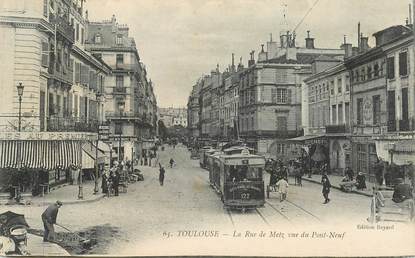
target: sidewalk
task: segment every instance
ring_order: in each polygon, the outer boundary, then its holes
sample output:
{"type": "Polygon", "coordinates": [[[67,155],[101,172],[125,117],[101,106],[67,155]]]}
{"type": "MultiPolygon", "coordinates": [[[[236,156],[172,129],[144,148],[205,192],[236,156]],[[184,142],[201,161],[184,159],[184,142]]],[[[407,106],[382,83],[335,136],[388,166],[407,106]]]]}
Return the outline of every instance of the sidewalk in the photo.
{"type": "MultiPolygon", "coordinates": [[[[95,185],[93,181],[87,181],[82,184],[83,199],[78,198],[79,189],[79,185],[75,185],[65,184],[54,187],[51,188],[49,193],[43,196],[23,196],[21,203],[26,205],[37,206],[46,206],[55,203],[58,199],[65,205],[71,204],[86,203],[90,202],[97,201],[103,198],[104,196],[101,192],[101,188],[99,188],[99,192],[95,195],[93,194],[95,185]]],[[[20,205],[15,202],[10,202],[10,200],[6,200],[8,205],[20,205]]],[[[99,187],[101,182],[99,180],[99,187]]]]}
{"type": "MultiPolygon", "coordinates": [[[[356,190],[356,188],[353,189],[352,192],[358,194],[370,197],[372,197],[373,193],[373,189],[374,183],[369,183],[371,182],[366,181],[366,186],[367,188],[363,190],[356,190]]],[[[342,176],[332,175],[328,175],[328,177],[333,188],[340,190],[341,190],[340,185],[341,181],[343,178],[342,176]]],[[[312,178],[309,178],[308,175],[304,175],[302,179],[302,180],[310,182],[315,183],[321,184],[321,175],[312,175],[312,178]]]]}
{"type": "Polygon", "coordinates": [[[39,236],[31,234],[27,234],[27,250],[31,256],[70,256],[70,253],[68,252],[63,248],[57,244],[48,242],[43,242],[43,238],[39,236]]]}

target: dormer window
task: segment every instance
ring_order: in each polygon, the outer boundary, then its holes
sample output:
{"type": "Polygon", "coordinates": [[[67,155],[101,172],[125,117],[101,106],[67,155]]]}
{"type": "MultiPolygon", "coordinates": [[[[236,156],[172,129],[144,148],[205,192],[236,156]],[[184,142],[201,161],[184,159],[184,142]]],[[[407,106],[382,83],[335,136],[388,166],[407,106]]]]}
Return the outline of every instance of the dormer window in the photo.
{"type": "Polygon", "coordinates": [[[102,42],[101,35],[100,34],[96,34],[95,37],[95,43],[97,44],[101,44],[102,42]]]}

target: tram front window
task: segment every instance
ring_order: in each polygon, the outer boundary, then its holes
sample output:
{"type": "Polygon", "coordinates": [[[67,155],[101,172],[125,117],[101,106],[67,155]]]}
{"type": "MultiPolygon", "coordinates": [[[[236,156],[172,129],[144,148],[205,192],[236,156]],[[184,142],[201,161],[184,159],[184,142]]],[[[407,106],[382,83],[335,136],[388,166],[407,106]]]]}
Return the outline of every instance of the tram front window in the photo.
{"type": "Polygon", "coordinates": [[[250,167],[246,165],[242,165],[240,166],[229,166],[227,169],[227,181],[230,182],[250,181],[254,181],[261,180],[262,176],[262,168],[254,167],[250,167]]]}

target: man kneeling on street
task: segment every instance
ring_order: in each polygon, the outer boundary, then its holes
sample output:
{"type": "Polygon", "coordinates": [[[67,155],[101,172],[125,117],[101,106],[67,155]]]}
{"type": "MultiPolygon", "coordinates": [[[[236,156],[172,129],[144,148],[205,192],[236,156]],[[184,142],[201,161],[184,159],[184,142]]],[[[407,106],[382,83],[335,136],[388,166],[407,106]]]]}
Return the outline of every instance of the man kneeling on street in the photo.
{"type": "Polygon", "coordinates": [[[54,224],[56,224],[57,215],[60,207],[62,206],[62,202],[58,201],[55,201],[57,202],[51,205],[43,212],[41,217],[44,225],[44,234],[43,241],[46,242],[50,241],[54,241],[54,234],[55,236],[54,228],[54,224]]]}

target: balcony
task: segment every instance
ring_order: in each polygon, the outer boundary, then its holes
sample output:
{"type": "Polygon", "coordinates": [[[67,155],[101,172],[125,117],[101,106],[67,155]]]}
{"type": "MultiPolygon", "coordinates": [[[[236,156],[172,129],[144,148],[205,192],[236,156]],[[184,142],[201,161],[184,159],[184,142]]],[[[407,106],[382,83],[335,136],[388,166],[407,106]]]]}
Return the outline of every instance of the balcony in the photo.
{"type": "Polygon", "coordinates": [[[141,115],[137,113],[131,112],[123,112],[121,115],[120,112],[106,112],[105,115],[106,119],[111,120],[134,120],[141,121],[142,119],[141,115]]]}
{"type": "Polygon", "coordinates": [[[130,94],[129,87],[111,87],[108,89],[111,89],[109,93],[108,91],[108,94],[117,95],[125,95],[130,94]]]}
{"type": "Polygon", "coordinates": [[[66,83],[72,85],[73,83],[73,70],[70,68],[66,66],[56,62],[52,59],[49,65],[48,72],[52,77],[54,79],[65,82],[66,83]]]}
{"type": "Polygon", "coordinates": [[[384,133],[387,131],[387,126],[375,125],[356,125],[354,126],[353,127],[353,134],[362,135],[376,135],[384,133]]]}
{"type": "Polygon", "coordinates": [[[116,63],[116,66],[112,65],[112,69],[113,68],[115,72],[123,72],[121,71],[137,73],[139,72],[139,68],[138,64],[130,64],[120,63],[116,63]]]}
{"type": "Polygon", "coordinates": [[[50,14],[49,17],[49,21],[53,26],[56,25],[57,31],[58,33],[64,37],[69,41],[72,43],[74,43],[74,29],[69,23],[69,21],[64,18],[59,16],[55,16],[54,14],[50,14]]]}
{"type": "Polygon", "coordinates": [[[47,131],[50,132],[97,132],[99,123],[97,120],[88,120],[84,118],[72,118],[54,117],[50,117],[48,118],[47,119],[47,131]]]}
{"type": "Polygon", "coordinates": [[[340,124],[342,125],[327,125],[326,128],[326,132],[327,134],[344,133],[350,133],[350,127],[344,124],[340,124]]]}

